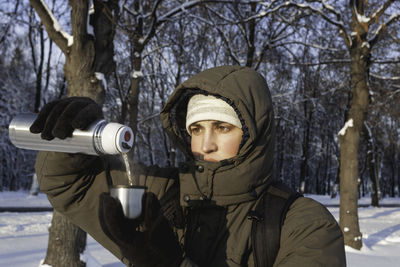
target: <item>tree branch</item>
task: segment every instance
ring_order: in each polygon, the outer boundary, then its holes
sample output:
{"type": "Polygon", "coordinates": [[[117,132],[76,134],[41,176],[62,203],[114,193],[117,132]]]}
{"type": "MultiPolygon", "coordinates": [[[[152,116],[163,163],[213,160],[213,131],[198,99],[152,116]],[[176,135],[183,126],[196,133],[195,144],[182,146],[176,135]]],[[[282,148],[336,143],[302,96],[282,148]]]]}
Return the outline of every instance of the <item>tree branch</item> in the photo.
{"type": "Polygon", "coordinates": [[[351,62],[352,61],[345,59],[341,59],[343,60],[332,60],[328,61],[314,62],[299,62],[301,63],[294,62],[290,62],[287,64],[293,65],[310,66],[322,65],[333,64],[346,64],[351,62]]]}
{"type": "Polygon", "coordinates": [[[82,46],[87,38],[87,21],[89,8],[89,4],[88,0],[71,0],[69,1],[71,8],[71,21],[72,33],[74,37],[74,41],[78,46],[82,46]]]}
{"type": "Polygon", "coordinates": [[[396,81],[400,81],[400,76],[389,77],[377,75],[377,74],[370,73],[371,77],[373,77],[377,79],[384,80],[396,81]]]}
{"type": "Polygon", "coordinates": [[[383,4],[378,10],[371,15],[370,20],[368,23],[368,25],[370,25],[374,22],[378,24],[379,19],[381,16],[386,10],[394,1],[395,0],[389,0],[383,4]]]}
{"type": "Polygon", "coordinates": [[[50,10],[44,2],[40,0],[30,0],[30,5],[34,8],[46,30],[50,38],[54,41],[64,54],[68,54],[68,47],[72,45],[73,41],[72,36],[64,31],[63,30],[59,23],[50,10]]]}
{"type": "Polygon", "coordinates": [[[384,30],[389,26],[396,21],[400,19],[400,13],[396,13],[398,14],[393,14],[388,20],[386,23],[382,23],[374,33],[374,36],[369,42],[371,46],[372,47],[379,39],[383,34],[384,30]]]}
{"type": "Polygon", "coordinates": [[[316,2],[322,4],[322,8],[318,9],[310,5],[306,4],[300,4],[287,1],[282,4],[270,9],[266,11],[262,11],[255,15],[248,18],[247,21],[256,18],[261,18],[269,15],[276,12],[281,9],[288,8],[292,7],[301,10],[307,10],[317,15],[318,15],[330,24],[336,26],[340,30],[339,32],[343,39],[347,47],[350,48],[351,44],[351,39],[346,32],[346,30],[343,22],[341,19],[340,13],[336,12],[333,7],[329,5],[324,2],[316,1],[308,1],[311,2],[316,2]],[[336,20],[333,19],[323,12],[323,10],[335,16],[336,20]]]}
{"type": "Polygon", "coordinates": [[[399,59],[387,60],[371,60],[371,63],[376,64],[396,64],[400,63],[400,57],[399,59]]]}

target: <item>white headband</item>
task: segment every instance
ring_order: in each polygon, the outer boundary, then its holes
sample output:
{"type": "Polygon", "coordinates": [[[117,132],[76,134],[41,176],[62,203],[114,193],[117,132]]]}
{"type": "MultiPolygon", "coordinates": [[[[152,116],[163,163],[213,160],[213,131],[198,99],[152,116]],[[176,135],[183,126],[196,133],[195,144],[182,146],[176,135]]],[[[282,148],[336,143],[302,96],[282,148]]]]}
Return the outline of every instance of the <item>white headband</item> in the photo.
{"type": "Polygon", "coordinates": [[[227,103],[223,100],[210,95],[197,94],[192,96],[188,103],[187,109],[186,122],[186,129],[190,135],[190,131],[189,129],[190,125],[196,122],[206,120],[211,120],[220,121],[224,122],[229,123],[241,129],[242,127],[241,123],[236,113],[232,107],[227,103]]]}

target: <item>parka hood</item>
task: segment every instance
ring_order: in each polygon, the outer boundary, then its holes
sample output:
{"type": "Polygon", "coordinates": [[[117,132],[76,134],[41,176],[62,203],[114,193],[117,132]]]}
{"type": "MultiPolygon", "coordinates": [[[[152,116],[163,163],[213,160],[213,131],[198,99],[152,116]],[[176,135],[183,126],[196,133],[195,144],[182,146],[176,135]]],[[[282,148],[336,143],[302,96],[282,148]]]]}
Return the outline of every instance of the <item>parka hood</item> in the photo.
{"type": "Polygon", "coordinates": [[[188,173],[180,178],[181,186],[181,196],[185,195],[186,199],[208,199],[219,205],[228,205],[256,199],[271,179],[273,172],[273,165],[275,138],[275,127],[273,109],[270,93],[265,79],[258,73],[251,68],[238,66],[223,66],[206,70],[194,76],[178,86],[161,112],[161,118],[164,128],[172,140],[187,156],[190,160],[185,164],[184,171],[188,173]],[[220,97],[229,103],[235,109],[242,123],[243,139],[238,155],[233,158],[216,163],[193,159],[190,150],[190,138],[185,129],[186,107],[191,96],[199,93],[208,94],[220,97]]]}

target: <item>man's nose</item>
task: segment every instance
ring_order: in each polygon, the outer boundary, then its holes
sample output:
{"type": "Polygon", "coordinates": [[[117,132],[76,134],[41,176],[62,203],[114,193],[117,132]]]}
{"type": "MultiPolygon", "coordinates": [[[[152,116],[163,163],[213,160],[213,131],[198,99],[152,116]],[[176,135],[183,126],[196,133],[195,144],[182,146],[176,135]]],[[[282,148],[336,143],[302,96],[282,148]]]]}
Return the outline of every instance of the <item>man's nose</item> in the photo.
{"type": "Polygon", "coordinates": [[[204,153],[209,153],[214,152],[217,150],[217,146],[215,138],[215,135],[211,132],[213,131],[207,131],[204,135],[202,145],[202,149],[204,153]]]}

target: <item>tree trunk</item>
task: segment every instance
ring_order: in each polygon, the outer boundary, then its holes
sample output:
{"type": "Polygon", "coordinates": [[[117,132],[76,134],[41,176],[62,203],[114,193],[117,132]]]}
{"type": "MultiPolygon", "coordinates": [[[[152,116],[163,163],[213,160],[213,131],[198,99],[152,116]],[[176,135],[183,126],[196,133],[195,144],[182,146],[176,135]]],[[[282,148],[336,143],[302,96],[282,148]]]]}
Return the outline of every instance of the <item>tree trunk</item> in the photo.
{"type": "MultiPolygon", "coordinates": [[[[97,103],[101,105],[104,99],[104,91],[105,79],[113,70],[113,41],[115,30],[115,26],[112,22],[113,14],[118,17],[118,12],[112,12],[118,9],[118,1],[110,1],[106,2],[95,0],[94,5],[95,12],[90,19],[90,23],[94,28],[95,38],[88,33],[87,24],[89,13],[89,0],[70,0],[69,3],[71,7],[71,22],[72,36],[69,38],[62,34],[59,30],[54,28],[54,23],[43,2],[38,0],[30,0],[31,5],[34,7],[47,31],[51,39],[58,45],[65,55],[64,73],[68,84],[68,96],[85,96],[94,99],[97,103]]],[[[78,267],[87,265],[80,260],[80,255],[84,250],[86,246],[86,233],[71,223],[66,217],[54,210],[52,222],[49,232],[49,239],[45,262],[43,263],[56,267],[58,266],[63,267],[67,266],[78,267]]]]}
{"type": "Polygon", "coordinates": [[[326,181],[324,188],[326,188],[325,192],[324,190],[324,195],[326,194],[330,195],[331,193],[331,184],[330,165],[330,157],[331,159],[330,152],[330,138],[327,138],[326,143],[325,162],[324,167],[325,165],[324,177],[324,181],[326,181]]]}
{"type": "Polygon", "coordinates": [[[378,167],[377,163],[376,148],[374,144],[372,133],[371,133],[369,128],[366,126],[364,129],[365,134],[367,142],[367,161],[366,163],[368,167],[370,182],[371,180],[371,205],[375,207],[379,207],[379,198],[378,194],[379,190],[378,179],[378,173],[377,169],[378,167]]]}
{"type": "Polygon", "coordinates": [[[344,235],[345,244],[357,249],[361,249],[362,245],[362,235],[359,230],[358,213],[358,151],[361,133],[368,104],[368,95],[367,74],[368,68],[366,60],[362,56],[361,49],[353,49],[350,51],[351,57],[351,84],[353,97],[348,119],[344,127],[339,133],[340,157],[340,225],[344,235]]]}
{"type": "Polygon", "coordinates": [[[394,144],[392,144],[391,147],[391,160],[390,164],[391,174],[390,191],[390,197],[395,197],[395,186],[396,168],[396,162],[398,161],[396,157],[396,148],[394,144]]]}
{"type": "MultiPolygon", "coordinates": [[[[134,155],[138,148],[136,145],[137,139],[137,124],[138,110],[138,106],[140,90],[140,81],[141,77],[134,77],[131,79],[131,83],[129,93],[129,108],[130,112],[129,117],[129,126],[132,130],[134,135],[134,140],[133,149],[131,149],[128,153],[129,158],[132,159],[134,158],[134,155]]],[[[141,153],[137,153],[138,156],[141,153]]],[[[139,160],[140,162],[140,157],[139,160]]]]}
{"type": "MultiPolygon", "coordinates": [[[[397,170],[397,189],[398,195],[400,198],[400,168],[398,165],[397,170]]],[[[400,159],[400,153],[397,154],[397,159],[400,159]]]]}
{"type": "Polygon", "coordinates": [[[54,211],[50,228],[49,229],[49,241],[46,256],[44,263],[52,266],[53,267],[83,267],[87,265],[80,260],[80,254],[84,251],[86,244],[86,233],[71,223],[62,215],[56,211],[54,211]]]}
{"type": "Polygon", "coordinates": [[[319,180],[321,166],[321,162],[318,162],[317,168],[315,174],[315,192],[318,196],[319,195],[321,194],[320,179],[319,180]]]}
{"type": "MultiPolygon", "coordinates": [[[[360,19],[360,15],[365,17],[365,8],[368,2],[364,0],[349,0],[349,6],[352,12],[351,31],[353,33],[344,39],[349,50],[350,56],[351,87],[352,91],[352,101],[348,119],[344,128],[339,132],[340,154],[340,181],[341,185],[340,210],[340,226],[344,233],[344,240],[345,244],[356,249],[361,249],[362,245],[362,235],[359,228],[357,208],[358,204],[357,198],[358,178],[358,152],[360,137],[368,107],[369,101],[369,90],[368,79],[372,46],[380,39],[378,35],[369,42],[367,38],[370,24],[360,19]]],[[[382,6],[381,13],[391,5],[390,0],[382,6]]]]}
{"type": "Polygon", "coordinates": [[[277,137],[278,135],[277,144],[277,169],[276,167],[277,172],[277,176],[279,179],[283,181],[284,179],[284,173],[283,164],[284,160],[285,140],[286,140],[285,137],[284,131],[282,128],[281,121],[280,117],[277,122],[277,137]]]}
{"type": "Polygon", "coordinates": [[[339,190],[340,178],[340,165],[339,163],[339,167],[337,171],[335,180],[332,187],[331,198],[336,198],[339,190]]]}

